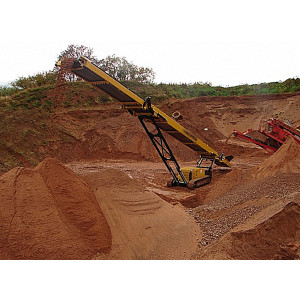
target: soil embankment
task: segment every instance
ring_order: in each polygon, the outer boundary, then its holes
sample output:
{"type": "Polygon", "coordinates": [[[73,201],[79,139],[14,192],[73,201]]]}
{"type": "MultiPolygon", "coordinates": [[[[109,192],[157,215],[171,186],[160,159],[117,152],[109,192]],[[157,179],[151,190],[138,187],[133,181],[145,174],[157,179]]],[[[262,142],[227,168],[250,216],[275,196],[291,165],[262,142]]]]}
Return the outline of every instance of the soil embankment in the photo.
{"type": "Polygon", "coordinates": [[[279,150],[274,153],[271,157],[266,160],[255,170],[253,175],[257,178],[263,178],[276,175],[276,174],[281,173],[300,174],[300,148],[293,138],[289,137],[286,141],[283,146],[281,146],[279,150]]]}
{"type": "Polygon", "coordinates": [[[89,186],[73,172],[54,159],[47,159],[34,169],[29,169],[18,167],[8,172],[0,177],[0,194],[1,198],[0,215],[0,259],[89,259],[99,252],[108,252],[111,247],[111,233],[107,222],[89,186]]]}
{"type": "Polygon", "coordinates": [[[212,221],[202,225],[206,239],[203,244],[208,246],[201,249],[198,258],[203,259],[299,259],[300,230],[300,166],[299,162],[300,156],[300,148],[293,138],[288,138],[278,151],[254,168],[239,181],[239,192],[234,188],[213,200],[199,210],[199,215],[205,216],[212,221]],[[212,235],[215,231],[219,232],[219,240],[212,235]]]}
{"type": "MultiPolygon", "coordinates": [[[[225,140],[234,128],[243,131],[249,128],[258,128],[261,120],[273,117],[292,121],[295,127],[300,125],[299,107],[300,96],[296,94],[275,96],[213,98],[209,97],[163,102],[160,108],[170,116],[176,111],[181,114],[178,122],[219,152],[234,156],[231,171],[215,168],[212,183],[192,192],[181,187],[167,188],[166,183],[170,176],[136,118],[119,109],[117,104],[100,105],[91,109],[76,109],[57,111],[44,119],[33,120],[29,113],[23,119],[12,117],[11,131],[4,135],[0,153],[0,166],[2,171],[18,162],[29,167],[33,161],[41,161],[49,155],[69,164],[74,173],[55,159],[47,159],[34,169],[18,167],[0,176],[0,259],[167,259],[297,259],[299,254],[299,227],[300,147],[289,139],[272,157],[255,145],[234,139],[225,140]]],[[[195,152],[166,135],[174,154],[182,166],[193,165],[198,158],[195,152]]]]}
{"type": "MultiPolygon", "coordinates": [[[[141,160],[159,161],[159,157],[136,117],[121,109],[117,102],[97,105],[91,108],[78,108],[58,109],[50,114],[35,109],[15,111],[5,119],[1,129],[2,143],[0,147],[0,173],[15,166],[31,166],[49,156],[55,157],[64,163],[82,159],[121,158],[129,158],[141,160]]],[[[225,144],[226,138],[231,134],[233,129],[244,131],[250,128],[257,129],[261,121],[273,117],[283,120],[288,120],[292,122],[294,127],[300,126],[300,94],[288,94],[282,95],[239,96],[233,97],[202,97],[191,99],[167,100],[158,106],[171,117],[175,113],[180,113],[180,117],[177,121],[206,143],[226,155],[232,154],[236,157],[253,155],[260,156],[263,152],[257,146],[232,138],[225,144]]],[[[168,141],[176,157],[181,160],[189,161],[198,159],[197,154],[192,150],[166,135],[168,141]]]]}
{"type": "Polygon", "coordinates": [[[94,172],[82,174],[83,178],[93,187],[93,190],[108,221],[112,232],[112,252],[106,255],[99,255],[98,258],[109,259],[189,259],[196,252],[198,244],[198,240],[201,239],[201,230],[190,216],[186,213],[181,205],[172,205],[166,202],[154,193],[145,189],[147,188],[123,172],[119,170],[111,168],[107,168],[94,172]]]}

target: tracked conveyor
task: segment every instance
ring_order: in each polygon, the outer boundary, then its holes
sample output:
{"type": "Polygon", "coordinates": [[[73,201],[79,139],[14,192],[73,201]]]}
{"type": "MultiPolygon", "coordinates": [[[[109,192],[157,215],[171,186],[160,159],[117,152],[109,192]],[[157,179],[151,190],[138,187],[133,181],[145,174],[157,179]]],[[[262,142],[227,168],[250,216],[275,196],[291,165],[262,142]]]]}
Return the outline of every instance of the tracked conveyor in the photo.
{"type": "Polygon", "coordinates": [[[154,105],[152,105],[150,110],[148,106],[143,108],[144,100],[107,74],[85,57],[81,57],[78,59],[74,60],[71,70],[76,75],[104,92],[115,99],[126,109],[133,115],[137,116],[167,167],[175,179],[176,176],[169,162],[173,162],[184,184],[187,184],[187,180],[184,177],[174,156],[162,134],[161,130],[167,133],[199,154],[201,158],[209,159],[218,165],[224,167],[230,167],[229,159],[226,159],[223,154],[219,155],[216,151],[202,141],[154,105]],[[147,123],[151,122],[155,127],[157,132],[153,133],[153,128],[149,129],[147,123]]]}

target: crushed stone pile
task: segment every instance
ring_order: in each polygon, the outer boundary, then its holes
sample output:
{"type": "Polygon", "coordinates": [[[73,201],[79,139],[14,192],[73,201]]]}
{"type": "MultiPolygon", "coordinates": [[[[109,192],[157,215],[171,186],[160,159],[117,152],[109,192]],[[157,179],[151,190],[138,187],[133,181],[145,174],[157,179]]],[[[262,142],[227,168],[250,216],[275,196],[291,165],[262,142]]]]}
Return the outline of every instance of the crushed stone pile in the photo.
{"type": "Polygon", "coordinates": [[[21,167],[14,168],[0,177],[0,259],[89,259],[100,252],[106,252],[110,250],[112,241],[110,229],[108,224],[93,193],[88,185],[74,173],[55,159],[46,159],[34,169],[29,169],[21,167]]]}
{"type": "MultiPolygon", "coordinates": [[[[268,207],[280,201],[286,201],[294,193],[299,193],[300,181],[300,146],[291,138],[286,141],[279,150],[260,164],[259,166],[253,167],[249,173],[240,169],[235,169],[227,174],[216,183],[213,182],[209,190],[197,191],[197,197],[203,198],[204,204],[198,207],[195,211],[195,218],[203,231],[202,245],[208,245],[228,234],[237,227],[251,219],[255,219],[257,214],[271,215],[267,211],[268,207]]],[[[248,259],[246,254],[242,259],[248,259]]],[[[259,235],[257,239],[259,242],[259,235]]]]}
{"type": "Polygon", "coordinates": [[[281,147],[271,156],[266,160],[258,167],[256,168],[254,173],[256,178],[263,178],[273,176],[278,173],[285,173],[300,174],[300,147],[293,138],[289,137],[281,147]]]}
{"type": "Polygon", "coordinates": [[[230,253],[233,258],[240,259],[299,259],[300,227],[300,204],[295,202],[290,202],[277,213],[271,216],[261,223],[247,230],[243,230],[231,233],[232,242],[232,246],[230,253]]]}
{"type": "Polygon", "coordinates": [[[200,258],[205,259],[248,259],[252,260],[257,259],[300,259],[300,209],[299,198],[298,200],[287,203],[274,213],[267,214],[263,212],[241,226],[241,228],[237,228],[223,237],[218,244],[211,245],[202,253],[200,258]]]}

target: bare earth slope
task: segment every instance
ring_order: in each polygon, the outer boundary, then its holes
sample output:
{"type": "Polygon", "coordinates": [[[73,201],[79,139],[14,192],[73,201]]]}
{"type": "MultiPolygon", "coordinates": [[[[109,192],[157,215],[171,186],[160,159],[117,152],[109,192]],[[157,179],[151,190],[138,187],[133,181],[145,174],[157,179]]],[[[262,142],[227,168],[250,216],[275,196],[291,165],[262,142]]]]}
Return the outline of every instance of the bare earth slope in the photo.
{"type": "MultiPolygon", "coordinates": [[[[291,137],[283,144],[279,150],[256,167],[239,182],[239,192],[233,190],[211,201],[205,208],[214,211],[215,217],[214,221],[215,229],[219,226],[224,231],[220,234],[221,240],[212,243],[207,247],[203,247],[203,251],[199,253],[198,258],[203,259],[299,259],[300,231],[300,166],[299,162],[300,154],[300,147],[291,137]]],[[[214,240],[207,238],[208,245],[214,240]]],[[[208,230],[204,230],[204,236],[208,230]]]]}
{"type": "Polygon", "coordinates": [[[198,258],[203,259],[281,259],[300,259],[300,193],[295,197],[297,202],[293,201],[288,202],[284,199],[257,214],[242,225],[236,228],[222,238],[216,243],[206,248],[199,254],[198,258]]]}
{"type": "MultiPolygon", "coordinates": [[[[137,118],[122,110],[117,103],[100,104],[91,108],[79,108],[59,109],[50,115],[34,110],[21,110],[13,113],[1,132],[2,140],[0,147],[0,173],[17,165],[31,166],[49,156],[58,158],[63,163],[81,159],[118,158],[130,158],[141,160],[159,161],[158,155],[142,128],[137,118]]],[[[249,155],[249,147],[253,153],[257,150],[257,146],[234,139],[230,139],[227,146],[224,142],[234,128],[242,131],[252,128],[257,129],[261,120],[273,117],[291,121],[295,127],[300,126],[300,94],[294,94],[224,97],[202,97],[191,99],[168,100],[158,106],[171,117],[176,112],[181,113],[182,119],[176,120],[219,152],[223,152],[227,155],[232,154],[238,157],[245,154],[249,155]]],[[[198,159],[197,155],[190,149],[184,146],[177,141],[167,136],[169,142],[176,157],[182,160],[194,160],[198,159]]]]}
{"type": "MultiPolygon", "coordinates": [[[[219,152],[235,155],[230,172],[216,167],[211,184],[194,191],[181,188],[167,188],[166,183],[170,176],[136,118],[119,109],[117,104],[100,105],[91,109],[85,109],[56,111],[48,119],[26,123],[30,116],[23,121],[19,119],[10,129],[23,134],[18,143],[12,130],[4,136],[0,151],[0,166],[4,171],[8,165],[18,161],[26,166],[31,164],[22,147],[26,138],[26,153],[34,153],[38,162],[50,155],[64,162],[72,162],[69,166],[73,172],[56,160],[47,159],[34,169],[16,168],[0,176],[0,259],[169,259],[255,259],[298,258],[299,232],[299,201],[300,185],[299,146],[289,140],[272,156],[252,144],[230,139],[226,145],[226,139],[233,129],[244,130],[258,127],[261,120],[276,117],[293,121],[295,127],[300,126],[300,94],[289,95],[251,96],[220,98],[203,97],[195,99],[171,100],[162,104],[161,109],[170,115],[177,111],[181,114],[180,123],[219,152]],[[46,128],[51,128],[48,134],[35,134],[43,128],[43,121],[46,128]],[[9,159],[3,159],[4,155],[10,155],[9,159]]],[[[198,157],[193,151],[167,136],[172,149],[182,166],[193,165],[198,157]]]]}
{"type": "Polygon", "coordinates": [[[83,178],[93,187],[94,192],[107,219],[112,232],[112,251],[107,255],[101,255],[97,258],[112,259],[188,259],[196,252],[198,244],[197,240],[201,237],[201,230],[190,216],[186,214],[183,208],[179,205],[173,206],[162,199],[152,192],[146,190],[145,187],[133,179],[123,172],[112,168],[90,173],[82,174],[83,178]]]}
{"type": "Polygon", "coordinates": [[[293,138],[289,137],[284,144],[284,145],[269,158],[262,163],[254,172],[254,176],[257,178],[262,178],[274,175],[278,173],[285,173],[300,174],[300,148],[293,138]]]}
{"type": "Polygon", "coordinates": [[[111,245],[111,233],[107,222],[89,186],[75,174],[55,159],[47,159],[35,169],[27,169],[19,167],[12,170],[0,177],[0,255],[0,259],[89,259],[98,252],[109,252],[111,245]]]}

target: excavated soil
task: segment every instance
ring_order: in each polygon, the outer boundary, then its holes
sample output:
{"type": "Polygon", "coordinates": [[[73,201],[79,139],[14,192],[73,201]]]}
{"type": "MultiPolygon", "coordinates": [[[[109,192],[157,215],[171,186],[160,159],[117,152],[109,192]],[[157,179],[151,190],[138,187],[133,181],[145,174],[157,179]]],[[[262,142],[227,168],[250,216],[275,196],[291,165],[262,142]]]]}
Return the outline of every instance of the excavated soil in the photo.
{"type": "Polygon", "coordinates": [[[151,191],[149,191],[141,184],[122,171],[111,168],[107,168],[88,174],[82,174],[83,178],[91,185],[103,211],[106,216],[112,232],[112,251],[107,255],[98,255],[97,258],[108,259],[188,259],[197,249],[197,239],[201,238],[201,231],[190,216],[186,214],[183,208],[179,205],[174,206],[168,203],[151,191]]]}
{"type": "Polygon", "coordinates": [[[274,175],[278,173],[283,173],[300,174],[300,147],[292,137],[289,137],[284,144],[284,145],[269,158],[262,163],[254,172],[255,178],[263,178],[274,175]]]}
{"type": "MultiPolygon", "coordinates": [[[[300,126],[300,95],[296,94],[282,95],[231,97],[203,97],[195,99],[171,100],[162,104],[160,108],[169,115],[179,111],[178,122],[215,149],[227,155],[233,154],[232,169],[228,170],[216,167],[210,184],[193,191],[180,187],[168,188],[166,183],[171,177],[136,118],[119,109],[117,104],[99,105],[96,109],[56,111],[50,118],[68,138],[38,145],[39,157],[53,156],[62,161],[66,166],[56,160],[47,159],[34,169],[16,168],[0,176],[0,258],[5,259],[223,259],[299,259],[299,242],[300,148],[291,138],[272,156],[255,145],[229,137],[233,129],[241,131],[258,128],[261,120],[273,117],[292,121],[295,128],[300,126]]],[[[181,166],[194,164],[198,157],[193,151],[172,138],[166,137],[181,166]]]]}
{"type": "MultiPolygon", "coordinates": [[[[300,210],[300,167],[299,163],[300,147],[293,139],[287,139],[278,151],[260,164],[238,178],[235,169],[220,181],[221,185],[225,182],[229,184],[231,179],[236,181],[237,185],[219,196],[211,190],[209,196],[205,198],[210,202],[197,209],[196,217],[199,221],[204,232],[202,241],[203,251],[198,254],[198,258],[203,259],[298,259],[299,238],[300,210]]],[[[202,197],[199,191],[198,196],[202,197]]]]}
{"type": "Polygon", "coordinates": [[[208,247],[199,254],[198,259],[246,259],[250,260],[259,259],[300,259],[300,249],[300,192],[293,196],[294,201],[283,199],[269,208],[264,210],[257,214],[242,225],[236,228],[228,234],[221,238],[219,242],[208,247]]]}
{"type": "Polygon", "coordinates": [[[99,252],[108,252],[111,247],[111,232],[107,222],[89,186],[75,174],[64,166],[59,161],[52,159],[47,159],[34,169],[28,169],[19,167],[12,170],[0,177],[0,193],[1,197],[0,216],[0,259],[89,259],[99,252]]]}

